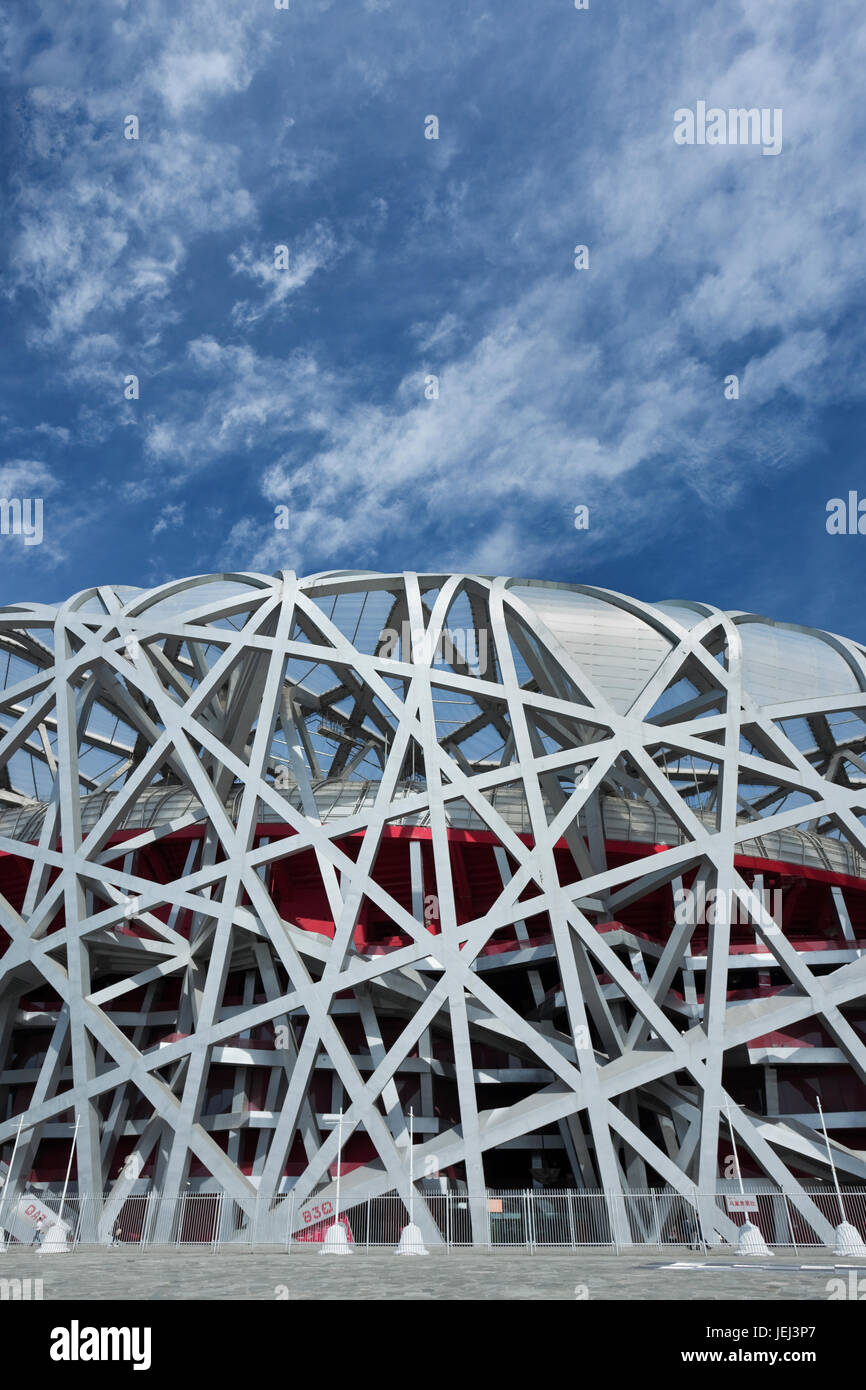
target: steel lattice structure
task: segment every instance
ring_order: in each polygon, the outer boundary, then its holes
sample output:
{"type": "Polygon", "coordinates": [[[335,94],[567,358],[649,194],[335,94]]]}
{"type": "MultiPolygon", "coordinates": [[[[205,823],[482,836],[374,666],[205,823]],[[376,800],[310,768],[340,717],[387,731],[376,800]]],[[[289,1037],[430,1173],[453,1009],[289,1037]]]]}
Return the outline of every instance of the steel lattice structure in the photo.
{"type": "MultiPolygon", "coordinates": [[[[409,1201],[408,1110],[415,1112],[415,1175],[447,1174],[477,1197],[492,1183],[526,1185],[526,1155],[556,1167],[560,1181],[611,1193],[667,1183],[686,1197],[715,1192],[734,1129],[743,1167],[779,1186],[823,1240],[833,1229],[803,1188],[828,1174],[811,1102],[785,1106],[802,1076],[824,1089],[839,1174],[862,1183],[866,1095],[866,654],[851,640],[689,602],[647,604],[593,587],[468,576],[338,572],[315,576],[236,574],[187,579],[146,592],[113,586],[89,590],[60,605],[20,604],[0,610],[4,678],[0,708],[0,1144],[7,1163],[21,1112],[26,1120],[11,1179],[58,1182],[77,1115],[77,1191],[104,1194],[103,1231],[134,1187],[177,1197],[189,1182],[273,1213],[290,1187],[298,1209],[332,1190],[338,1142],[323,1113],[345,1108],[343,1205],[393,1190],[409,1201]],[[715,894],[715,917],[674,910],[688,888],[695,903],[715,894]],[[784,913],[774,921],[764,890],[778,884],[784,913]]],[[[429,1242],[440,1236],[418,1181],[414,1217],[429,1242]]],[[[731,1222],[712,1205],[703,1224],[728,1238],[731,1222]]]]}

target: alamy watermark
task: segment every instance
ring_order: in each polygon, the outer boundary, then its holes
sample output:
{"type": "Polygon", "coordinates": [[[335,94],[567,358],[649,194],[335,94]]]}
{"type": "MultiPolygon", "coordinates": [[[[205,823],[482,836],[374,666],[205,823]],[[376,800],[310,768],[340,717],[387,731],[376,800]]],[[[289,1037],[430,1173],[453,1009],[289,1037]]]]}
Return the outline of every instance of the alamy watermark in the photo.
{"type": "Polygon", "coordinates": [[[379,635],[380,648],[378,655],[387,659],[411,660],[414,664],[451,664],[455,659],[484,677],[488,668],[488,635],[485,629],[443,629],[435,640],[426,630],[413,628],[410,623],[404,622],[400,630],[392,628],[383,629],[379,635]]]}
{"type": "Polygon", "coordinates": [[[728,922],[732,925],[755,925],[755,915],[760,916],[759,907],[764,913],[763,919],[772,918],[773,925],[763,928],[771,933],[779,931],[782,925],[782,891],[778,889],[757,891],[751,890],[744,895],[745,901],[735,892],[728,893],[722,889],[707,889],[704,883],[700,882],[695,890],[688,888],[677,888],[674,893],[674,920],[677,925],[714,925],[728,922]]]}
{"type": "Polygon", "coordinates": [[[43,539],[43,498],[0,498],[0,535],[23,535],[25,545],[39,545],[43,539]]]}
{"type": "Polygon", "coordinates": [[[763,155],[777,156],[782,150],[782,108],[730,108],[708,107],[706,101],[697,101],[695,109],[679,107],[674,114],[674,142],[680,145],[761,145],[763,155]]]}
{"type": "Polygon", "coordinates": [[[81,1326],[78,1320],[72,1320],[69,1326],[58,1326],[51,1330],[50,1358],[54,1361],[118,1361],[131,1362],[134,1371],[149,1370],[151,1362],[152,1331],[150,1327],[129,1327],[81,1326]]]}
{"type": "Polygon", "coordinates": [[[0,1301],[15,1301],[42,1300],[44,1296],[43,1290],[44,1286],[43,1279],[19,1278],[0,1278],[0,1301]]]}
{"type": "Polygon", "coordinates": [[[824,1286],[830,1301],[846,1300],[857,1301],[866,1301],[866,1279],[858,1278],[860,1270],[854,1267],[849,1267],[847,1274],[847,1281],[841,1277],[830,1278],[824,1286]]]}
{"type": "Polygon", "coordinates": [[[866,498],[860,499],[856,490],[849,490],[847,499],[839,498],[830,498],[826,504],[827,517],[826,522],[826,529],[829,535],[866,535],[866,498]]]}

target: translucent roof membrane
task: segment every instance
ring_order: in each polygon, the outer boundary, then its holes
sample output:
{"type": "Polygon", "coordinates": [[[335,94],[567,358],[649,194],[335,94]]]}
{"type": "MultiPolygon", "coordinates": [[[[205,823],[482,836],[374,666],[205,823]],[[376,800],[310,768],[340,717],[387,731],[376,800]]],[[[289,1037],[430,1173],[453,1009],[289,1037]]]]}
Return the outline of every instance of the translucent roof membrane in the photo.
{"type": "Polygon", "coordinates": [[[242,596],[249,596],[251,603],[263,597],[262,590],[257,587],[234,580],[210,580],[191,587],[185,587],[145,608],[141,615],[149,618],[172,615],[188,612],[210,604],[216,604],[242,596]]]}
{"type": "Polygon", "coordinates": [[[743,648],[743,682],[752,698],[761,704],[782,703],[795,700],[860,692],[860,686],[856,676],[846,660],[829,642],[816,633],[796,630],[767,623],[750,621],[738,623],[738,629],[743,648]]]}

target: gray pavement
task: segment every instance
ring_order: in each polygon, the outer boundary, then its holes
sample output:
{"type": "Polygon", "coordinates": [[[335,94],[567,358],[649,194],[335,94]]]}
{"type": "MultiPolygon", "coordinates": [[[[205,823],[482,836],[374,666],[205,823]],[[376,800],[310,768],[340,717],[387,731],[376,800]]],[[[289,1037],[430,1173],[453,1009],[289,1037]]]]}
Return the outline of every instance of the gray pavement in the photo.
{"type": "Polygon", "coordinates": [[[3,1280],[41,1278],[43,1299],[81,1302],[91,1300],[517,1300],[758,1301],[786,1299],[809,1301],[866,1296],[866,1261],[844,1263],[826,1251],[803,1255],[781,1250],[770,1260],[739,1259],[730,1252],[705,1256],[684,1250],[618,1255],[612,1253],[561,1251],[544,1253],[467,1251],[437,1252],[424,1257],[397,1257],[391,1250],[355,1251],[350,1257],[321,1256],[318,1249],[295,1249],[291,1252],[133,1251],[109,1248],[58,1255],[37,1255],[29,1251],[0,1252],[0,1301],[10,1293],[3,1280]]]}

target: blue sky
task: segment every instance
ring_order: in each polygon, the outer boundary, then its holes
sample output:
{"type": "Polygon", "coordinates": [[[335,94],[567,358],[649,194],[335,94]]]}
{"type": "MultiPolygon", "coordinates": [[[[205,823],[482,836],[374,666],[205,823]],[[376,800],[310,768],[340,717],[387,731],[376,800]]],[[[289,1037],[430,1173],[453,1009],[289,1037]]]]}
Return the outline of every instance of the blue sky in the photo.
{"type": "Polygon", "coordinates": [[[18,0],[5,27],[2,127],[3,300],[0,496],[44,498],[43,544],[0,535],[3,601],[58,599],[97,582],[154,585],[174,576],[228,569],[457,569],[594,583],[649,599],[689,597],[865,637],[861,599],[866,537],[826,534],[827,500],[866,487],[861,445],[864,429],[864,105],[858,98],[866,49],[866,12],[853,0],[714,3],[591,0],[587,12],[557,0],[295,0],[278,12],[270,0],[91,0],[86,7],[18,0]],[[674,110],[697,103],[783,109],[783,152],[772,159],[753,146],[679,146],[673,141],[674,110]],[[574,245],[590,247],[589,270],[574,270],[574,245]],[[274,269],[274,245],[289,246],[289,271],[274,269]],[[590,507],[589,530],[574,530],[575,505],[590,507]],[[740,400],[725,400],[724,378],[739,375],[740,400]],[[126,115],[139,116],[140,139],[123,139],[126,115]],[[124,400],[124,377],[139,377],[140,399],[124,400]],[[440,139],[425,140],[426,116],[438,116],[440,139]],[[278,504],[291,510],[288,530],[273,526],[278,504]],[[425,378],[437,375],[439,399],[425,399],[425,378]]]}

